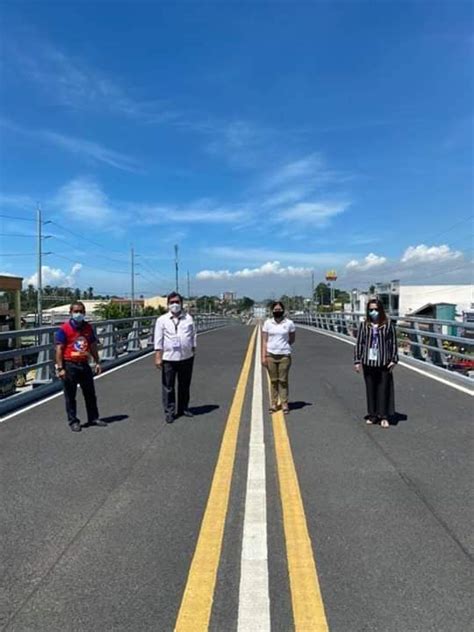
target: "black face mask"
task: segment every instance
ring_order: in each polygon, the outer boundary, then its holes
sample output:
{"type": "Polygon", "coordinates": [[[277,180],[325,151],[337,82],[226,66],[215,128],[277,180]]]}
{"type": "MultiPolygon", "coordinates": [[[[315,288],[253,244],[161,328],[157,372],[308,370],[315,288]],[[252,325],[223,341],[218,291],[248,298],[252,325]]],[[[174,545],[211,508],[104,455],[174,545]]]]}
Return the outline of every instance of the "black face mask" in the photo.
{"type": "Polygon", "coordinates": [[[281,319],[283,316],[283,311],[273,311],[273,317],[277,320],[281,319]]]}

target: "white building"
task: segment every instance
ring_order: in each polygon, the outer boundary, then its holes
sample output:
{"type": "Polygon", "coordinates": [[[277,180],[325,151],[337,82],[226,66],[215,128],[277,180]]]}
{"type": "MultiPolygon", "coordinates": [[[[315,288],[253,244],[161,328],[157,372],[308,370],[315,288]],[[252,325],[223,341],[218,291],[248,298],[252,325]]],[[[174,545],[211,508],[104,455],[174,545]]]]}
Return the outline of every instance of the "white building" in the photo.
{"type": "MultiPolygon", "coordinates": [[[[407,316],[416,312],[421,308],[429,304],[434,305],[442,303],[456,305],[456,314],[460,317],[474,309],[474,286],[470,284],[446,285],[405,285],[396,280],[385,283],[376,283],[374,293],[382,302],[387,312],[395,316],[407,316]]],[[[351,303],[345,305],[345,311],[365,312],[370,295],[366,292],[354,289],[351,292],[351,303]]]]}
{"type": "Polygon", "coordinates": [[[409,315],[419,309],[426,304],[449,303],[456,305],[456,311],[458,316],[474,307],[474,286],[469,284],[463,285],[401,285],[399,295],[399,315],[409,315]]]}

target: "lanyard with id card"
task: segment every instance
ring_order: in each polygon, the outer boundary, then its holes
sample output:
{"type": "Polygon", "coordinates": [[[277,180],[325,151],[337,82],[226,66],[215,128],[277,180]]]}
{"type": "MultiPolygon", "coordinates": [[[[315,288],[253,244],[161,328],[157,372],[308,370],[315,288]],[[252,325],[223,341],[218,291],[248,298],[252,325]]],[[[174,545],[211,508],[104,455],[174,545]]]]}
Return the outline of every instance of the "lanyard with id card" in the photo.
{"type": "Polygon", "coordinates": [[[181,343],[180,338],[178,334],[178,327],[179,321],[175,322],[173,318],[173,322],[175,329],[175,334],[172,338],[171,340],[172,350],[176,352],[181,351],[181,343]]]}
{"type": "Polygon", "coordinates": [[[370,346],[368,356],[368,361],[377,361],[378,357],[378,351],[379,339],[378,337],[379,333],[378,328],[371,328],[371,333],[370,346]]]}

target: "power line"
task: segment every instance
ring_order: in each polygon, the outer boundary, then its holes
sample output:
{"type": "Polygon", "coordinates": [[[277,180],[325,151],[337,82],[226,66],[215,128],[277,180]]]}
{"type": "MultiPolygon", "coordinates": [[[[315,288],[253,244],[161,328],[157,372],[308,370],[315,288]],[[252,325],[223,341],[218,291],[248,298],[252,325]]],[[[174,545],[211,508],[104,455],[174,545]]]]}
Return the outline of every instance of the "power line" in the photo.
{"type": "MultiPolygon", "coordinates": [[[[84,267],[91,269],[98,270],[102,272],[107,272],[116,274],[129,275],[129,271],[122,271],[106,269],[101,267],[97,269],[97,266],[91,266],[87,264],[80,264],[84,267]]],[[[60,258],[64,259],[73,263],[78,263],[77,260],[69,258],[69,257],[53,252],[52,252],[48,254],[50,254],[60,258]]]]}
{"type": "Polygon", "coordinates": [[[141,258],[148,262],[148,266],[150,270],[154,274],[159,277],[163,280],[167,282],[171,281],[171,277],[166,277],[164,276],[160,273],[154,270],[153,269],[154,263],[145,255],[141,254],[141,258]]]}
{"type": "Polygon", "coordinates": [[[466,222],[473,219],[474,215],[470,213],[470,215],[458,221],[454,224],[447,228],[435,234],[428,237],[428,239],[434,239],[441,235],[466,222]]]}
{"type": "MultiPolygon", "coordinates": [[[[36,256],[36,253],[1,253],[0,256],[5,257],[25,256],[36,256]]],[[[43,253],[46,254],[52,254],[50,253],[43,253]]]]}
{"type": "Polygon", "coordinates": [[[136,274],[142,278],[146,279],[147,283],[148,283],[152,284],[156,286],[156,281],[147,275],[142,272],[140,272],[136,274]]]}
{"type": "Polygon", "coordinates": [[[18,237],[27,238],[34,238],[35,236],[34,234],[28,235],[23,234],[7,233],[0,233],[0,236],[7,237],[13,237],[20,238],[18,237]]]}
{"type": "MultiPolygon", "coordinates": [[[[73,231],[67,228],[55,221],[51,220],[51,224],[52,224],[59,227],[60,228],[64,231],[69,233],[76,237],[78,236],[87,241],[101,248],[106,248],[106,246],[105,245],[98,242],[89,238],[82,234],[77,232],[78,231],[73,231]]],[[[113,252],[120,253],[121,255],[121,251],[110,251],[113,252]]],[[[122,260],[120,263],[124,263],[122,260]]]]}
{"type": "MultiPolygon", "coordinates": [[[[109,261],[123,265],[126,261],[112,258],[102,252],[96,256],[98,257],[109,260],[109,261]]],[[[55,235],[51,235],[50,238],[56,239],[76,248],[79,247],[77,243],[75,244],[61,237],[55,235]]],[[[88,240],[95,245],[99,246],[100,248],[104,248],[104,246],[97,243],[91,240],[88,240]]],[[[77,234],[71,231],[67,231],[75,235],[77,234]]],[[[114,252],[119,252],[117,251],[111,251],[114,252]]],[[[56,224],[55,222],[50,222],[56,224]]]]}
{"type": "Polygon", "coordinates": [[[33,222],[37,221],[35,219],[22,217],[6,215],[4,214],[0,214],[0,217],[17,221],[17,220],[24,221],[29,221],[33,222]]]}
{"type": "Polygon", "coordinates": [[[164,277],[163,277],[157,273],[153,272],[149,267],[140,262],[138,265],[150,275],[156,279],[155,284],[157,281],[161,284],[164,282],[170,281],[164,277]]]}

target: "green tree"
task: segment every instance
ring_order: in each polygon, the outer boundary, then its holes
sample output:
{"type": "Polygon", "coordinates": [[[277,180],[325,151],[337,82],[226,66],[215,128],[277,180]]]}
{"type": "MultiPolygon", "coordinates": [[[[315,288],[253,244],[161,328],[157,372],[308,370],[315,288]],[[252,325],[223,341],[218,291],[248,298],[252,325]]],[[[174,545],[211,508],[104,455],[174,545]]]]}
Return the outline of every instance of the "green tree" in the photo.
{"type": "Polygon", "coordinates": [[[98,314],[102,320],[112,320],[131,317],[131,308],[130,304],[114,303],[101,303],[95,308],[94,313],[98,314]]]}
{"type": "Polygon", "coordinates": [[[316,287],[314,292],[314,296],[313,298],[316,303],[320,305],[330,305],[330,289],[325,282],[320,282],[316,287]]]}
{"type": "Polygon", "coordinates": [[[245,296],[241,299],[237,300],[236,304],[236,308],[238,312],[246,311],[251,309],[253,306],[255,302],[254,300],[248,297],[245,296]]]}
{"type": "Polygon", "coordinates": [[[335,292],[335,297],[336,301],[342,304],[346,303],[350,303],[351,299],[350,294],[344,290],[340,290],[336,289],[335,292]]]}

